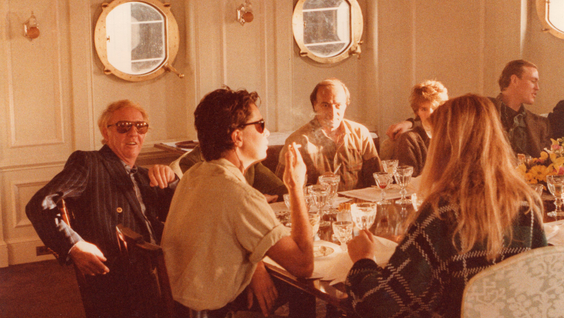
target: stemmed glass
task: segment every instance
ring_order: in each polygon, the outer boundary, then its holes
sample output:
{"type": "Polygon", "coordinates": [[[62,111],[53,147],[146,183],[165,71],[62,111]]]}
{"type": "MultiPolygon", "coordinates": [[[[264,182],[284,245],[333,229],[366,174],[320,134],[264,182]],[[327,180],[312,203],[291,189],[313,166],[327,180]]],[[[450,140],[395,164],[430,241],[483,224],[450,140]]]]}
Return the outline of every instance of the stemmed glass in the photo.
{"type": "Polygon", "coordinates": [[[354,222],[359,229],[362,230],[366,229],[367,231],[371,227],[375,220],[376,216],[376,204],[371,202],[369,203],[357,203],[351,205],[351,215],[354,222]]]}
{"type": "Polygon", "coordinates": [[[325,184],[329,186],[329,192],[327,200],[327,202],[329,206],[333,206],[335,202],[335,200],[337,196],[339,183],[340,183],[340,176],[332,173],[328,174],[325,174],[318,177],[318,180],[319,184],[325,184]]]}
{"type": "Polygon", "coordinates": [[[312,195],[315,201],[315,203],[318,209],[318,213],[322,216],[322,210],[325,205],[327,201],[327,199],[330,189],[328,185],[326,184],[318,184],[314,185],[308,186],[308,194],[312,195]]]}
{"type": "Polygon", "coordinates": [[[392,181],[392,176],[390,173],[386,172],[377,172],[372,174],[374,175],[373,176],[377,185],[381,190],[381,204],[385,204],[389,203],[389,201],[385,199],[386,195],[385,190],[392,181]]]}
{"type": "Polygon", "coordinates": [[[399,185],[401,189],[400,191],[401,199],[397,200],[395,204],[406,205],[411,204],[411,200],[405,198],[407,193],[406,187],[409,183],[411,181],[411,177],[413,173],[413,166],[402,165],[397,167],[395,174],[396,181],[399,185]]]}
{"type": "Polygon", "coordinates": [[[332,223],[333,233],[339,241],[343,252],[347,252],[347,244],[351,239],[352,241],[353,233],[353,222],[351,221],[336,221],[332,223]]]}
{"type": "Polygon", "coordinates": [[[555,204],[556,208],[554,211],[547,213],[548,216],[553,217],[560,217],[564,216],[564,211],[562,210],[562,206],[564,194],[564,175],[549,175],[546,177],[547,185],[549,190],[555,198],[555,204]]]}
{"type": "Polygon", "coordinates": [[[382,167],[384,171],[392,175],[392,176],[395,175],[395,172],[398,166],[399,162],[399,161],[395,159],[393,160],[382,160],[382,167]]]}

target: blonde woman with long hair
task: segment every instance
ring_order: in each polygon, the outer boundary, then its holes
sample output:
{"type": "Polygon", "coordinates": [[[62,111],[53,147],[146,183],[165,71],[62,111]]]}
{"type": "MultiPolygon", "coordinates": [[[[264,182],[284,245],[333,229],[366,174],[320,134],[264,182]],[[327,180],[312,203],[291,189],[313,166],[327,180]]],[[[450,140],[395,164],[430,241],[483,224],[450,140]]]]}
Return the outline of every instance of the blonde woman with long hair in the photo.
{"type": "Polygon", "coordinates": [[[349,243],[349,255],[355,263],[347,278],[346,286],[356,312],[363,317],[427,317],[432,316],[459,317],[464,287],[470,278],[482,270],[511,256],[537,247],[546,246],[546,239],[542,226],[542,203],[540,199],[516,172],[513,153],[505,138],[495,107],[487,98],[469,94],[448,101],[431,115],[430,121],[434,137],[431,142],[427,162],[423,171],[421,188],[426,198],[386,267],[381,267],[373,261],[376,247],[371,233],[364,231],[349,243]]]}

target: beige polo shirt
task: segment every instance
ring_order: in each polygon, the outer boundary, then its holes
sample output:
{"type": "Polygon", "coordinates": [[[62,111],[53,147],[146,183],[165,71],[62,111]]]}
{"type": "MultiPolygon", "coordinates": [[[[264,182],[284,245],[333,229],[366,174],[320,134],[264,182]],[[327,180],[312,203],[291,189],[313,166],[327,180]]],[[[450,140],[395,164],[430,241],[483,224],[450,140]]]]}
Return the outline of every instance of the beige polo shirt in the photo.
{"type": "Polygon", "coordinates": [[[219,309],[235,299],[249,284],[258,262],[262,260],[268,250],[283,237],[291,235],[289,230],[280,223],[263,195],[247,183],[241,171],[225,158],[213,161],[198,163],[185,174],[176,189],[162,237],[162,245],[174,299],[185,306],[195,310],[210,310],[219,309]]]}

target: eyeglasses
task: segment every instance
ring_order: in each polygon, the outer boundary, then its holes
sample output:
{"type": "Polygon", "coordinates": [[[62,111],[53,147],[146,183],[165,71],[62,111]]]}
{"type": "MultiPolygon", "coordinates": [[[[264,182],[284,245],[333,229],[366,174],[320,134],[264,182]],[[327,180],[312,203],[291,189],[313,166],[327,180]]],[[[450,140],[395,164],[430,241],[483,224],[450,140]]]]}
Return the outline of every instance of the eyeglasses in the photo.
{"type": "Polygon", "coordinates": [[[136,129],[139,134],[143,134],[147,133],[149,126],[148,122],[142,121],[133,121],[135,122],[127,121],[119,121],[114,124],[108,125],[107,124],[107,128],[114,126],[116,127],[116,131],[121,134],[124,134],[130,131],[134,125],[136,129]]]}
{"type": "Polygon", "coordinates": [[[262,119],[257,121],[243,124],[239,126],[239,128],[243,128],[249,125],[255,125],[256,130],[260,133],[262,134],[264,131],[265,127],[265,123],[264,119],[262,119]]]}

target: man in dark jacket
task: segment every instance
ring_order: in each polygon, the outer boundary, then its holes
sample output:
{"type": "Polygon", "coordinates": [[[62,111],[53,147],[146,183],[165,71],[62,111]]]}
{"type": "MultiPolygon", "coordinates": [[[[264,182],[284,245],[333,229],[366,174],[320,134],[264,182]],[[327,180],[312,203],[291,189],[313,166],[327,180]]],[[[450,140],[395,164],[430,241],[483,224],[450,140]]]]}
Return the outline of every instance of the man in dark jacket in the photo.
{"type": "Polygon", "coordinates": [[[45,245],[55,252],[61,262],[73,262],[85,278],[86,283],[81,289],[87,317],[154,317],[156,309],[153,302],[157,296],[151,293],[156,282],[151,272],[142,271],[143,266],[122,255],[116,233],[116,225],[120,223],[143,235],[146,241],[158,243],[174,190],[176,177],[174,173],[168,166],[157,165],[148,170],[134,165],[148,130],[148,116],[144,109],[128,100],[122,100],[109,105],[102,114],[98,122],[104,145],[99,151],[75,151],[69,158],[63,170],[34,195],[26,207],[27,215],[45,245]],[[74,215],[69,224],[63,221],[56,206],[63,198],[74,215]]]}

